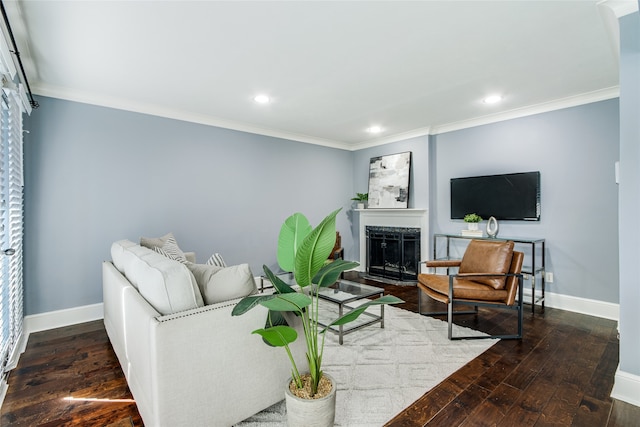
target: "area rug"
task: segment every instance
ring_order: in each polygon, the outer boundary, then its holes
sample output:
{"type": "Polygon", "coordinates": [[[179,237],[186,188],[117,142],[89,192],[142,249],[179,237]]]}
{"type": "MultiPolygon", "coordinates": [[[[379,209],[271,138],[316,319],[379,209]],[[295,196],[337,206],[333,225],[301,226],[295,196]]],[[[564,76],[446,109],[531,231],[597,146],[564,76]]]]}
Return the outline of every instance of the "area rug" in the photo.
{"type": "MultiPolygon", "coordinates": [[[[385,309],[385,326],[383,330],[379,324],[369,326],[344,336],[344,344],[339,346],[337,335],[329,334],[326,339],[324,354],[323,370],[332,375],[338,383],[335,426],[362,427],[381,426],[411,404],[426,392],[497,342],[495,339],[450,341],[447,337],[447,323],[442,321],[387,305],[385,309]]],[[[282,401],[236,425],[240,427],[273,427],[286,425],[286,406],[282,401]]],[[[482,335],[478,332],[454,325],[455,334],[482,335]]]]}

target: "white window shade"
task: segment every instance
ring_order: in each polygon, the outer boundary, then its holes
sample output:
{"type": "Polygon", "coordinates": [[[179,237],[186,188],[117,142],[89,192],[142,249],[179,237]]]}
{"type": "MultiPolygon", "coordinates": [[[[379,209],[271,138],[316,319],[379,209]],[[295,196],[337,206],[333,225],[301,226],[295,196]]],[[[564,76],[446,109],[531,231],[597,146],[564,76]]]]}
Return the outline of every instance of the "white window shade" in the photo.
{"type": "Polygon", "coordinates": [[[0,33],[0,73],[6,76],[7,80],[11,81],[15,78],[17,71],[13,61],[13,58],[8,43],[6,42],[4,34],[0,33]]]}
{"type": "Polygon", "coordinates": [[[15,358],[23,333],[23,240],[24,208],[23,185],[23,151],[21,102],[16,92],[4,89],[2,95],[0,119],[0,284],[0,367],[4,378],[11,361],[15,358]]]}

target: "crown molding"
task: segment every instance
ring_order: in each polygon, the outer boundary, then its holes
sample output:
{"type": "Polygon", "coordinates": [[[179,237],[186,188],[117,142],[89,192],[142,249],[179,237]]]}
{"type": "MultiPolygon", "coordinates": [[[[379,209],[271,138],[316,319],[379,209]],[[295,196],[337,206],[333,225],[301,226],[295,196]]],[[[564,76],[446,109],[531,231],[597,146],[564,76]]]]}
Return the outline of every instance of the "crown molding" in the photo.
{"type": "Polygon", "coordinates": [[[431,127],[429,126],[405,132],[369,141],[365,141],[348,146],[351,151],[357,151],[363,149],[370,148],[410,139],[431,134],[431,127]]]}
{"type": "Polygon", "coordinates": [[[615,16],[619,18],[626,15],[633,13],[639,10],[638,0],[603,0],[597,3],[600,6],[606,6],[614,12],[615,16]]]}
{"type": "Polygon", "coordinates": [[[427,135],[433,135],[475,127],[581,105],[619,97],[619,86],[607,88],[587,93],[489,115],[466,120],[439,125],[424,127],[378,139],[351,144],[343,141],[334,141],[310,136],[255,126],[244,123],[173,109],[165,108],[157,105],[141,103],[135,103],[128,100],[114,97],[101,96],[91,93],[46,85],[36,84],[33,88],[33,92],[39,95],[92,105],[123,110],[233,130],[266,136],[350,151],[355,151],[389,144],[427,135]]]}
{"type": "Polygon", "coordinates": [[[167,108],[153,104],[133,102],[127,99],[106,96],[49,85],[36,84],[32,86],[32,91],[38,95],[98,106],[117,109],[144,114],[217,127],[260,135],[346,150],[350,149],[349,145],[342,142],[313,137],[306,135],[255,126],[240,122],[175,109],[167,108]]]}
{"type": "Polygon", "coordinates": [[[434,135],[504,121],[558,110],[615,98],[619,97],[619,86],[608,88],[578,95],[516,109],[463,121],[446,124],[433,127],[432,135],[434,135]]]}

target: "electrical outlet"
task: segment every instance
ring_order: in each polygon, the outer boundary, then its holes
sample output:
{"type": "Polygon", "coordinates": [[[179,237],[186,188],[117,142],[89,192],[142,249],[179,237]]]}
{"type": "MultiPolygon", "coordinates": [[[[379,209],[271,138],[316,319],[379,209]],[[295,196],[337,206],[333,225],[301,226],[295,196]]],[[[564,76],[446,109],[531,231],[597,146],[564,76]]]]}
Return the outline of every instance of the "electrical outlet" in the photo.
{"type": "Polygon", "coordinates": [[[545,282],[549,283],[553,283],[554,279],[553,274],[552,272],[546,272],[545,275],[545,282]]]}

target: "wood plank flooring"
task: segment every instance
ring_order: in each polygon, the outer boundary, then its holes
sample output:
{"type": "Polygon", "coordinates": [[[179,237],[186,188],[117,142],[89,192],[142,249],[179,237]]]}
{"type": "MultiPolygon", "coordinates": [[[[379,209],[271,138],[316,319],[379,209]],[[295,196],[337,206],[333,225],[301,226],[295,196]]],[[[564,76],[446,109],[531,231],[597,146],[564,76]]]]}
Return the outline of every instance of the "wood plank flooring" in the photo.
{"type": "MultiPolygon", "coordinates": [[[[388,422],[386,426],[599,426],[612,427],[640,426],[640,408],[609,397],[618,363],[618,344],[616,322],[549,308],[542,312],[538,307],[534,315],[526,305],[523,341],[501,341],[459,370],[388,422]]],[[[0,415],[0,426],[139,426],[143,425],[101,320],[32,334],[18,365],[9,375],[9,386],[0,415]]],[[[513,312],[505,314],[497,310],[481,309],[479,316],[460,314],[455,323],[486,331],[515,326],[513,312]]],[[[416,287],[384,285],[386,293],[396,295],[406,301],[401,308],[417,312],[418,304],[416,287]]],[[[436,308],[431,303],[423,300],[423,310],[436,308]]]]}

